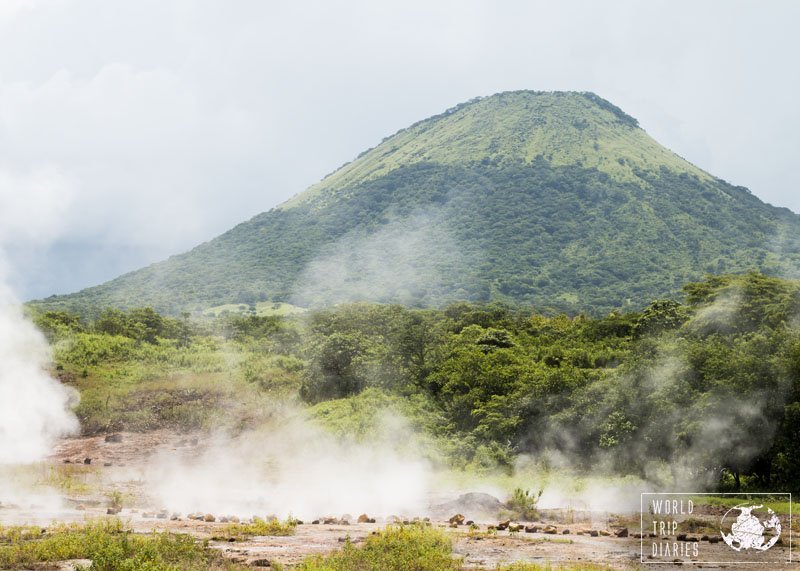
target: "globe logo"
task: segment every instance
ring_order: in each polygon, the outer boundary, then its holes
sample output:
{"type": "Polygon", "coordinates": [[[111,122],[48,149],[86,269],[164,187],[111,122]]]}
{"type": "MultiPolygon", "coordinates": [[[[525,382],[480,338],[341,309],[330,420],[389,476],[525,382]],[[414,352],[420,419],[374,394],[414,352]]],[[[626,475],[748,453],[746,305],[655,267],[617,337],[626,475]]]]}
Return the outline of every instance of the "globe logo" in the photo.
{"type": "Polygon", "coordinates": [[[726,544],[736,551],[751,550],[766,551],[773,547],[780,537],[781,533],[781,526],[779,518],[772,509],[767,508],[765,513],[762,505],[753,505],[741,504],[731,508],[722,516],[720,529],[722,537],[726,544]]]}

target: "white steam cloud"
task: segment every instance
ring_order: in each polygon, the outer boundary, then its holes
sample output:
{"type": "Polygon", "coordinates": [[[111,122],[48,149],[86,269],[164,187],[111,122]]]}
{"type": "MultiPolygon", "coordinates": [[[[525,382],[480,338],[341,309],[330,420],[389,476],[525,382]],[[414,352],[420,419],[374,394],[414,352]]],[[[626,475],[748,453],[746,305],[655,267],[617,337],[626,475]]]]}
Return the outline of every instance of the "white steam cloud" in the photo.
{"type": "Polygon", "coordinates": [[[78,424],[69,407],[72,397],[70,392],[46,373],[43,368],[49,357],[47,341],[24,316],[19,305],[14,300],[6,286],[0,284],[0,464],[22,464],[42,459],[48,454],[55,439],[77,430],[78,424]]]}
{"type": "Polygon", "coordinates": [[[405,217],[389,216],[384,225],[373,232],[358,231],[347,234],[311,263],[298,281],[299,286],[293,296],[293,303],[303,306],[360,301],[392,302],[413,304],[426,295],[438,300],[452,296],[448,291],[446,278],[460,268],[464,255],[448,229],[445,221],[431,214],[418,213],[405,217]]]}
{"type": "MultiPolygon", "coordinates": [[[[364,512],[380,516],[421,513],[425,507],[432,469],[424,460],[395,446],[400,440],[406,443],[414,436],[408,431],[399,441],[395,432],[390,442],[355,443],[339,440],[304,418],[302,414],[292,414],[267,427],[233,437],[217,435],[199,457],[188,460],[175,458],[168,449],[155,456],[147,479],[153,483],[159,506],[183,513],[204,512],[244,516],[272,514],[282,518],[290,514],[306,519],[321,516],[357,515],[364,512]]],[[[404,430],[394,422],[393,430],[404,430]]]]}

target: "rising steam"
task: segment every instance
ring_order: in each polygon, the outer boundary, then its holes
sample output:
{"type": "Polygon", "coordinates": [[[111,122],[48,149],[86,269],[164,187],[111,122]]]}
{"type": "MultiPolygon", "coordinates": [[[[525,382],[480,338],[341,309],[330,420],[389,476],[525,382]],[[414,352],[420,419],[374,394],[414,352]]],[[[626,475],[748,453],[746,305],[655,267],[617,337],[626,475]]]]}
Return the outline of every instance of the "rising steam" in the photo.
{"type": "Polygon", "coordinates": [[[49,347],[43,336],[25,316],[7,286],[0,282],[0,465],[24,464],[43,459],[50,451],[55,440],[78,429],[77,419],[69,409],[74,394],[45,373],[44,366],[49,360],[49,347]]]}

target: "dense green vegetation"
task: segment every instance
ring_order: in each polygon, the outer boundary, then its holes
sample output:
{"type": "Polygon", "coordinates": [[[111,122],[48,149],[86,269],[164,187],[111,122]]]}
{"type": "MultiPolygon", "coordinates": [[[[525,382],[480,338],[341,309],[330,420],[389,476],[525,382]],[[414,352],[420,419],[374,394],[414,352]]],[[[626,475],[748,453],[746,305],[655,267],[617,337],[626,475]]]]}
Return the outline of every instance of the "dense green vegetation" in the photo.
{"type": "Polygon", "coordinates": [[[107,311],[90,323],[63,312],[34,312],[34,319],[54,343],[55,368],[62,380],[79,388],[82,397],[78,412],[84,431],[143,430],[165,426],[186,430],[224,425],[235,430],[259,425],[269,413],[266,404],[286,399],[305,401],[311,418],[344,438],[369,439],[380,433],[383,410],[400,414],[419,435],[414,448],[445,465],[472,470],[509,470],[521,453],[531,455],[545,467],[554,450],[578,472],[633,475],[676,485],[748,490],[790,489],[800,483],[800,283],[753,274],[711,277],[685,286],[685,302],[658,300],[640,312],[612,313],[604,317],[543,315],[503,305],[451,304],[442,309],[412,309],[398,305],[354,304],[300,314],[256,316],[229,315],[199,322],[163,317],[149,310],[107,311]]]}
{"type": "Polygon", "coordinates": [[[471,101],[395,134],[283,206],[261,214],[189,252],[72,295],[52,297],[34,304],[42,309],[61,309],[94,318],[99,307],[150,307],[175,316],[186,310],[198,316],[211,307],[239,311],[285,301],[306,307],[328,306],[340,302],[365,301],[443,308],[456,300],[537,308],[537,312],[602,315],[614,310],[642,310],[651,299],[678,296],[681,286],[708,273],[732,273],[756,270],[769,275],[796,276],[800,263],[800,216],[765,204],[746,190],[713,178],[656,143],[625,113],[594,94],[514,92],[471,101]]]}

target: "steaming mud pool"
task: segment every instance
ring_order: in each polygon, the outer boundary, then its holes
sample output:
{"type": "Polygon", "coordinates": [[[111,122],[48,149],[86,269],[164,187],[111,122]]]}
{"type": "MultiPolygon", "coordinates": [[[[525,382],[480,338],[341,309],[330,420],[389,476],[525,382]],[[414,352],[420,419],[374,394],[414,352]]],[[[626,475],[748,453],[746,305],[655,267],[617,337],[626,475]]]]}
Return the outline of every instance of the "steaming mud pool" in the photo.
{"type": "MultiPolygon", "coordinates": [[[[712,543],[698,535],[687,539],[703,543],[704,560],[717,563],[654,561],[641,553],[645,539],[640,538],[639,513],[618,514],[562,509],[541,510],[538,521],[505,522],[491,512],[500,502],[489,494],[440,491],[428,498],[428,507],[416,513],[370,514],[368,518],[344,514],[318,514],[299,523],[293,536],[256,537],[234,542],[212,540],[234,519],[244,522],[253,517],[270,518],[271,514],[182,513],[167,509],[162,498],[153,495],[147,473],[155,450],[190,459],[201,454],[204,444],[202,436],[183,435],[165,431],[151,432],[64,439],[46,462],[34,468],[43,484],[59,493],[14,502],[5,500],[0,490],[0,525],[30,524],[46,526],[54,522],[79,522],[94,518],[118,517],[136,532],[146,533],[154,530],[187,533],[199,539],[209,539],[212,546],[234,562],[267,569],[273,561],[290,568],[310,555],[325,554],[340,549],[347,538],[355,545],[386,525],[418,522],[440,528],[453,538],[454,555],[463,559],[463,569],[493,569],[498,565],[519,562],[559,565],[595,563],[614,569],[663,569],[663,563],[707,569],[737,568],[742,556],[722,542],[712,543]],[[122,499],[122,510],[109,514],[109,498],[113,494],[122,499]]],[[[797,563],[789,563],[788,540],[773,547],[782,554],[781,569],[800,569],[797,563]]],[[[752,559],[746,569],[775,569],[775,563],[762,564],[752,559]]],[[[700,514],[711,522],[719,518],[717,513],[700,514]]],[[[60,569],[71,569],[67,563],[60,569]]]]}

